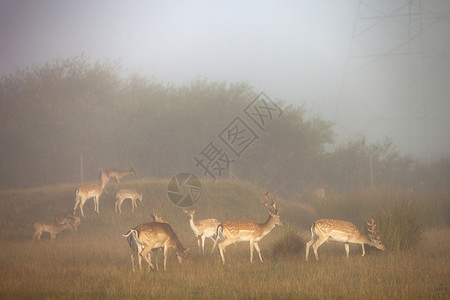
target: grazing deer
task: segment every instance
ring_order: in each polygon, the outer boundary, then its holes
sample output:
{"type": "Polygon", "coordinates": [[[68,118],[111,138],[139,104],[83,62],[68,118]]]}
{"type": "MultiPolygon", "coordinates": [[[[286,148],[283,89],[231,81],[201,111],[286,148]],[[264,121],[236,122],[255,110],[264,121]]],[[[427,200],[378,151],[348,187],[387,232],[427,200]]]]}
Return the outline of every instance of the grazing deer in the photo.
{"type": "MultiPolygon", "coordinates": [[[[170,225],[166,223],[154,222],[139,225],[122,235],[127,238],[132,252],[132,257],[133,271],[134,269],[134,255],[138,254],[148,262],[152,270],[155,268],[151,261],[151,250],[164,247],[164,271],[166,271],[168,250],[171,248],[175,251],[179,261],[181,263],[183,258],[186,258],[189,250],[184,248],[170,225]]],[[[141,259],[139,257],[139,265],[141,259]]]]}
{"type": "Polygon", "coordinates": [[[60,224],[56,222],[52,221],[37,221],[34,223],[34,227],[35,231],[33,235],[33,244],[36,238],[40,241],[41,234],[44,232],[49,232],[51,236],[51,240],[54,240],[57,234],[61,232],[66,229],[72,228],[73,225],[70,223],[60,224]]]}
{"type": "Polygon", "coordinates": [[[194,218],[195,210],[188,211],[184,208],[184,212],[189,216],[190,220],[189,219],[190,226],[195,235],[198,239],[198,245],[200,253],[204,254],[205,239],[208,238],[212,239],[214,243],[212,248],[211,253],[214,251],[217,242],[215,236],[216,238],[216,232],[217,226],[221,223],[216,219],[212,219],[214,218],[209,219],[199,220],[194,223],[194,218]]]}
{"type": "Polygon", "coordinates": [[[253,247],[257,250],[261,262],[263,262],[258,242],[270,232],[277,225],[283,226],[283,223],[279,215],[280,210],[276,206],[275,196],[273,197],[271,207],[268,203],[268,192],[265,195],[265,202],[262,201],[269,211],[269,217],[265,223],[258,223],[255,221],[228,221],[220,224],[217,228],[217,234],[219,242],[218,246],[223,264],[225,264],[224,251],[228,245],[238,242],[249,241],[250,243],[250,262],[253,262],[253,247]]]}
{"type": "Polygon", "coordinates": [[[99,198],[103,192],[106,185],[110,180],[107,176],[105,172],[101,171],[99,174],[99,179],[98,183],[92,183],[83,185],[79,187],[76,191],[76,201],[73,212],[74,216],[78,205],[82,215],[84,218],[83,207],[87,199],[94,198],[95,211],[99,214],[99,198]]]}
{"type": "Polygon", "coordinates": [[[77,216],[73,215],[73,213],[66,213],[64,214],[59,214],[54,216],[54,221],[61,225],[67,224],[71,224],[72,227],[71,228],[72,231],[77,231],[77,229],[81,222],[81,219],[77,216]]]}
{"type": "Polygon", "coordinates": [[[310,246],[312,246],[316,259],[319,260],[317,249],[327,240],[340,242],[344,242],[347,258],[349,257],[349,243],[361,244],[363,257],[365,253],[364,243],[383,251],[386,250],[375,230],[376,225],[372,217],[371,223],[367,223],[369,227],[369,235],[367,236],[361,234],[354,224],[346,221],[330,219],[321,219],[312,223],[310,230],[311,230],[312,238],[306,245],[306,262],[308,259],[310,246]]]}
{"type": "Polygon", "coordinates": [[[121,215],[121,206],[122,204],[125,199],[131,199],[132,209],[132,214],[134,211],[134,207],[137,207],[137,200],[140,200],[142,206],[143,197],[142,193],[140,193],[133,189],[121,189],[117,191],[116,195],[115,212],[120,212],[121,215]]]}
{"type": "MultiPolygon", "coordinates": [[[[122,236],[127,237],[127,240],[130,247],[131,253],[132,251],[131,257],[133,272],[135,271],[135,259],[138,258],[138,261],[139,269],[142,270],[141,259],[142,259],[141,255],[140,255],[145,246],[138,241],[135,237],[136,236],[136,232],[132,232],[131,234],[127,234],[122,236]]],[[[153,217],[153,222],[166,223],[168,223],[168,221],[155,213],[151,213],[152,219],[153,217]]],[[[155,254],[155,259],[156,269],[159,270],[158,261],[158,253],[155,254]]],[[[158,252],[162,252],[162,247],[156,249],[152,249],[152,251],[157,252],[155,251],[161,250],[158,252]]]]}
{"type": "Polygon", "coordinates": [[[111,168],[111,169],[104,170],[104,171],[106,175],[109,179],[115,179],[118,185],[120,183],[120,179],[125,176],[132,175],[132,176],[136,176],[136,173],[134,169],[132,168],[129,169],[131,170],[123,170],[115,168],[111,168]]]}

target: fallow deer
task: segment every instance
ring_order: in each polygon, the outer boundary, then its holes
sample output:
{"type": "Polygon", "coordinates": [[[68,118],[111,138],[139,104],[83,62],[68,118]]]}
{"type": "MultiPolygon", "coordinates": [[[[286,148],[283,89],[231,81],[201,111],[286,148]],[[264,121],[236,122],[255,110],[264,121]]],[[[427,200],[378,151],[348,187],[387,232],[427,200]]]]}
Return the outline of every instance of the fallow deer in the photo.
{"type": "Polygon", "coordinates": [[[131,203],[132,213],[134,212],[134,207],[137,207],[137,200],[140,200],[142,206],[143,197],[142,193],[140,193],[133,189],[121,189],[117,191],[116,195],[115,212],[119,212],[121,215],[121,206],[124,200],[129,199],[131,199],[131,203]]]}
{"type": "Polygon", "coordinates": [[[36,221],[34,224],[34,228],[35,230],[33,236],[33,244],[36,238],[40,241],[42,240],[40,238],[43,232],[49,232],[51,236],[51,240],[54,240],[57,234],[67,229],[73,228],[71,223],[60,224],[56,222],[52,221],[36,221]]]}
{"type": "Polygon", "coordinates": [[[76,191],[76,202],[73,211],[74,216],[79,205],[82,216],[84,217],[83,207],[87,199],[94,198],[95,211],[99,214],[99,198],[103,192],[106,185],[109,181],[109,177],[105,174],[102,170],[99,174],[99,182],[95,183],[86,184],[79,187],[76,191]]]}
{"type": "Polygon", "coordinates": [[[220,224],[217,228],[217,234],[219,242],[218,246],[223,264],[225,264],[224,251],[227,246],[234,243],[248,241],[250,244],[250,262],[253,262],[253,247],[257,250],[261,262],[263,262],[258,242],[270,232],[277,225],[283,226],[283,223],[279,215],[280,210],[276,206],[275,196],[272,200],[272,205],[268,205],[268,192],[265,195],[265,202],[262,201],[269,211],[269,216],[266,222],[262,223],[259,223],[255,221],[228,221],[220,224]]]}
{"type": "Polygon", "coordinates": [[[194,221],[195,210],[189,210],[184,209],[184,212],[189,216],[190,220],[189,219],[190,226],[195,235],[198,239],[198,244],[200,253],[204,254],[205,239],[210,238],[214,243],[212,248],[211,253],[213,252],[216,246],[216,231],[217,227],[220,223],[218,220],[213,218],[194,221]]]}
{"type": "Polygon", "coordinates": [[[139,225],[122,235],[127,238],[132,252],[132,257],[133,271],[134,269],[134,256],[136,254],[145,259],[152,269],[156,269],[155,268],[151,261],[151,250],[164,247],[164,272],[167,268],[168,249],[173,248],[181,264],[182,259],[187,257],[189,249],[184,248],[170,225],[166,223],[154,222],[139,225]]]}
{"type": "Polygon", "coordinates": [[[386,250],[375,230],[376,225],[373,218],[372,218],[370,223],[368,223],[369,229],[369,235],[367,236],[362,234],[353,223],[341,220],[327,219],[321,219],[312,223],[310,230],[313,238],[306,244],[306,262],[308,259],[310,247],[312,246],[316,259],[319,260],[317,249],[327,240],[340,242],[344,243],[346,252],[347,260],[349,256],[349,244],[351,243],[360,244],[362,248],[362,256],[365,255],[364,243],[383,251],[386,250]]]}

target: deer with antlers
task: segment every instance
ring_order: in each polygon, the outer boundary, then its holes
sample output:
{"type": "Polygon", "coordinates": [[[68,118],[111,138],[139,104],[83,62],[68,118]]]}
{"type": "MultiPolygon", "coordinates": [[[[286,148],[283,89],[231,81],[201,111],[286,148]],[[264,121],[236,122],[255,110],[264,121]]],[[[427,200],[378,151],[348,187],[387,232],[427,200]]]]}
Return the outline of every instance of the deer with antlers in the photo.
{"type": "Polygon", "coordinates": [[[375,230],[376,225],[374,219],[372,218],[370,223],[367,223],[369,227],[368,229],[369,233],[368,236],[361,234],[360,232],[354,224],[346,221],[330,219],[321,219],[312,223],[310,230],[311,230],[312,238],[306,245],[306,262],[308,259],[310,246],[312,246],[316,259],[319,260],[317,249],[327,240],[340,242],[344,242],[347,258],[349,257],[349,244],[352,243],[361,245],[362,249],[362,256],[365,255],[364,243],[383,251],[386,250],[375,230]]]}
{"type": "Polygon", "coordinates": [[[228,221],[220,224],[217,228],[218,246],[221,257],[222,263],[225,264],[224,252],[226,247],[231,244],[238,242],[244,242],[248,241],[250,244],[250,262],[253,262],[253,247],[257,251],[261,262],[263,262],[258,242],[270,232],[277,225],[283,226],[283,223],[279,215],[280,209],[276,207],[276,203],[275,196],[273,196],[271,205],[268,204],[269,193],[265,193],[265,198],[262,202],[269,211],[269,216],[265,223],[259,223],[255,221],[228,221]]]}

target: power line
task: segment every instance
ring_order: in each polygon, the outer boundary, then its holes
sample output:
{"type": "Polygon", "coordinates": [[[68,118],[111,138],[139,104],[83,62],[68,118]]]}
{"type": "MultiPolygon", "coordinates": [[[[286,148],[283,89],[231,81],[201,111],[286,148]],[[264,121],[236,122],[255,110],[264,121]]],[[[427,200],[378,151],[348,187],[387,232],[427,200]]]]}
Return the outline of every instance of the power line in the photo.
{"type": "MultiPolygon", "coordinates": [[[[360,0],[357,9],[341,87],[335,110],[335,122],[341,130],[350,134],[365,134],[380,125],[396,122],[407,126],[408,131],[398,138],[408,140],[406,154],[424,159],[431,159],[437,151],[431,149],[433,135],[429,134],[430,129],[439,124],[450,123],[449,86],[437,83],[439,65],[450,62],[450,49],[431,42],[429,37],[437,32],[445,35],[450,29],[450,14],[424,7],[421,0],[403,0],[388,2],[368,2],[360,0]],[[348,123],[361,122],[356,131],[348,123]],[[374,111],[370,111],[371,117],[359,117],[375,107],[374,111]],[[421,130],[417,132],[417,124],[421,124],[421,130]],[[417,150],[419,144],[425,147],[417,150]],[[417,142],[417,136],[422,140],[417,142]]],[[[447,150],[445,143],[441,152],[445,156],[450,152],[450,140],[447,150]]],[[[387,130],[384,136],[392,134],[395,130],[387,130]]],[[[450,12],[450,3],[445,2],[446,8],[450,12]]],[[[441,134],[448,134],[445,129],[441,134]]],[[[450,74],[444,74],[448,78],[450,74]]]]}

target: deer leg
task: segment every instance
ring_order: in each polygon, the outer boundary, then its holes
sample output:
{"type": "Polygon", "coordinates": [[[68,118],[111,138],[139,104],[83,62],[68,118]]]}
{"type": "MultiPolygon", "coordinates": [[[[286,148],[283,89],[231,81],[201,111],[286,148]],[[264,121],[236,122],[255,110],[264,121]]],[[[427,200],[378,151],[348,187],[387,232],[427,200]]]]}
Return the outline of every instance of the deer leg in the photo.
{"type": "Polygon", "coordinates": [[[212,239],[214,243],[211,251],[212,254],[216,246],[217,242],[216,238],[215,240],[214,237],[211,237],[211,239],[212,239]]]}
{"type": "Polygon", "coordinates": [[[136,268],[135,267],[135,255],[133,252],[131,255],[132,269],[134,273],[135,271],[136,268]]]}
{"type": "Polygon", "coordinates": [[[139,270],[142,271],[142,256],[138,254],[138,260],[139,270]]]}
{"type": "Polygon", "coordinates": [[[311,240],[306,244],[306,251],[305,260],[308,261],[308,259],[310,248],[317,240],[317,239],[314,235],[311,240]]]}
{"type": "Polygon", "coordinates": [[[202,255],[201,242],[201,236],[198,236],[197,239],[198,247],[200,255],[201,253],[202,255]]]}
{"type": "Polygon", "coordinates": [[[348,242],[344,244],[346,253],[347,259],[349,258],[349,243],[348,242]]]}
{"type": "Polygon", "coordinates": [[[83,217],[84,217],[83,207],[84,205],[84,201],[81,201],[79,205],[80,210],[83,217]]]}
{"type": "Polygon", "coordinates": [[[329,238],[327,237],[319,239],[312,245],[314,252],[317,262],[319,260],[318,253],[317,251],[320,246],[329,238]]]}
{"type": "Polygon", "coordinates": [[[168,252],[169,246],[168,248],[166,244],[164,247],[164,271],[166,271],[166,267],[167,261],[168,252]]]}
{"type": "Polygon", "coordinates": [[[158,256],[159,258],[159,253],[163,252],[162,251],[162,248],[157,248],[159,249],[155,249],[155,260],[156,270],[159,271],[159,265],[158,260],[159,260],[158,256]]]}
{"type": "Polygon", "coordinates": [[[99,215],[99,196],[97,196],[94,198],[95,202],[96,211],[99,215]]]}
{"type": "Polygon", "coordinates": [[[152,247],[146,246],[142,252],[140,253],[141,257],[143,257],[147,262],[150,265],[151,269],[155,269],[155,268],[151,261],[151,251],[152,247]]]}
{"type": "Polygon", "coordinates": [[[362,250],[362,256],[365,256],[365,248],[364,243],[361,244],[362,250]]]}
{"type": "Polygon", "coordinates": [[[250,262],[253,263],[253,253],[254,241],[252,240],[250,240],[250,262]]]}
{"type": "Polygon", "coordinates": [[[256,242],[255,241],[254,246],[257,251],[261,262],[263,263],[265,261],[263,261],[259,246],[258,242],[256,242]]]}
{"type": "Polygon", "coordinates": [[[206,237],[203,235],[201,237],[202,251],[203,256],[205,254],[204,250],[205,242],[206,237]]]}
{"type": "Polygon", "coordinates": [[[225,264],[224,252],[226,247],[231,244],[234,243],[234,240],[228,240],[228,239],[218,244],[218,246],[222,261],[223,264],[225,264]]]}
{"type": "Polygon", "coordinates": [[[74,213],[75,212],[77,208],[80,203],[80,200],[78,196],[76,197],[76,201],[73,211],[74,209],[74,213]]]}

